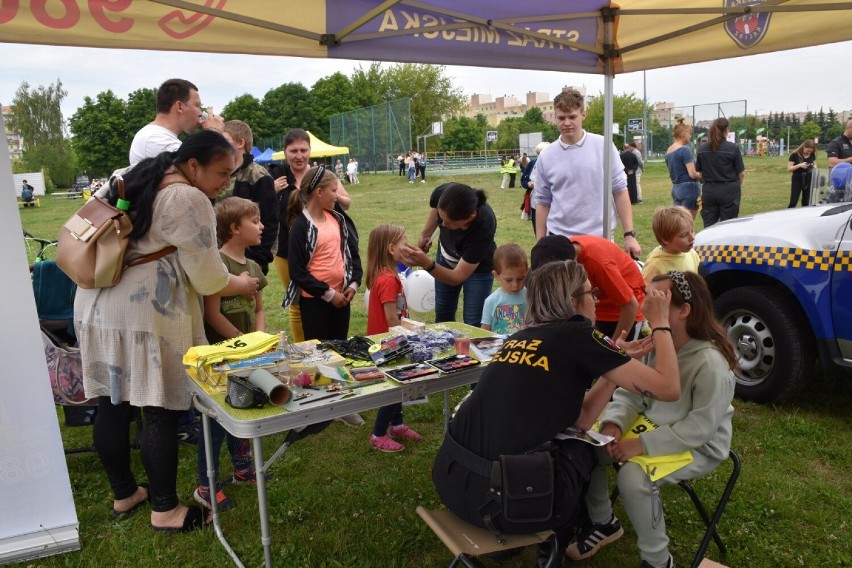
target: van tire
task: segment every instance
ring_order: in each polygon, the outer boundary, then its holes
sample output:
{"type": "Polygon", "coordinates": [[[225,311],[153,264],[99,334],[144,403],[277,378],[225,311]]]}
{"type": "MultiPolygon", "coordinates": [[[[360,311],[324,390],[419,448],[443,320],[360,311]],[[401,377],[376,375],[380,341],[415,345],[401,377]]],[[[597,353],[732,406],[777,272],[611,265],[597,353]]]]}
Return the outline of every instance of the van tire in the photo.
{"type": "Polygon", "coordinates": [[[752,286],[732,289],[718,297],[714,303],[719,319],[738,358],[739,367],[736,371],[736,395],[743,399],[764,403],[786,401],[802,390],[807,384],[814,369],[815,345],[809,333],[810,327],[799,307],[784,293],[773,288],[752,286]]]}

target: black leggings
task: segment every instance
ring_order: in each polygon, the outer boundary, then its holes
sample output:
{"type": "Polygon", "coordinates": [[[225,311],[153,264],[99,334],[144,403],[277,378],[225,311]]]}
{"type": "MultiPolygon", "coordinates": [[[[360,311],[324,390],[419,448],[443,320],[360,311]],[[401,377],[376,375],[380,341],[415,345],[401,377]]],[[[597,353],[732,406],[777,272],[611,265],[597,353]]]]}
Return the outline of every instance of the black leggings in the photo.
{"type": "Polygon", "coordinates": [[[332,303],[320,298],[301,297],[299,303],[305,340],[314,339],[324,340],[331,339],[347,339],[350,317],[350,304],[338,309],[332,303]]]}
{"type": "MultiPolygon", "coordinates": [[[[169,410],[158,407],[143,407],[144,425],[141,438],[141,456],[149,485],[148,491],[152,510],[159,512],[170,511],[179,505],[176,489],[178,461],[177,420],[183,411],[169,410]]],[[[138,484],[131,470],[130,447],[130,424],[134,420],[136,408],[125,402],[116,406],[110,402],[110,396],[98,397],[98,411],[94,426],[94,443],[116,500],[126,499],[134,494],[138,484]]]]}

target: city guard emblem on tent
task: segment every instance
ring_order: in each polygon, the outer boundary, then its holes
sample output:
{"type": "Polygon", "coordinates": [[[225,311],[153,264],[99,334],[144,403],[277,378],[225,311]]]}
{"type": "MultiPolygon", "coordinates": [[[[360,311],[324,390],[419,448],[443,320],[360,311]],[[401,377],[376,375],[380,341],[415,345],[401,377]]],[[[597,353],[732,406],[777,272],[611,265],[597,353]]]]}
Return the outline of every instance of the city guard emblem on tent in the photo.
{"type": "MultiPolygon", "coordinates": [[[[771,13],[751,12],[743,15],[732,20],[725,22],[724,26],[726,32],[737,45],[744,49],[748,49],[754,46],[760,42],[766,34],[769,25],[771,13]]],[[[745,7],[763,4],[766,0],[724,0],[723,6],[728,7],[745,7]]]]}

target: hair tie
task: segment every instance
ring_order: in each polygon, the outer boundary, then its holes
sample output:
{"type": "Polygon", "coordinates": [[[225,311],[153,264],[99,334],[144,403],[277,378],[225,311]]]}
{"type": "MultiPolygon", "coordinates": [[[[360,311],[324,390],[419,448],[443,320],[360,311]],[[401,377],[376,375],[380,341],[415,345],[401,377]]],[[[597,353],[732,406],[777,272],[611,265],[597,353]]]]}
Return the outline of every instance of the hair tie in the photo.
{"type": "Polygon", "coordinates": [[[325,172],[325,168],[324,163],[318,166],[317,170],[312,178],[309,183],[307,189],[308,194],[312,193],[317,187],[321,181],[324,176],[325,172]]]}
{"type": "Polygon", "coordinates": [[[691,303],[692,295],[691,290],[683,272],[679,271],[669,271],[667,274],[673,282],[686,303],[691,303]]]}

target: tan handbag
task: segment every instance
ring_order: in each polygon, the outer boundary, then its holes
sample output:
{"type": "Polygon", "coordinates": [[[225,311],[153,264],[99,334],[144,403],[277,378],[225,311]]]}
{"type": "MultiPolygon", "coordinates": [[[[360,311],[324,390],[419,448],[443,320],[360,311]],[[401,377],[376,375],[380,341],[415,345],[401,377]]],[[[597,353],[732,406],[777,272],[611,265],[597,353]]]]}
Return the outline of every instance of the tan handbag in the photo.
{"type": "Polygon", "coordinates": [[[124,269],[156,260],[177,250],[173,245],[151,254],[142,256],[126,264],[125,256],[129,235],[132,229],[132,223],[126,211],[129,206],[124,194],[124,180],[120,177],[116,177],[119,195],[118,208],[111,205],[104,199],[97,197],[90,198],[62,227],[57,245],[56,263],[78,286],[85,289],[113,287],[119,282],[124,269]]]}

